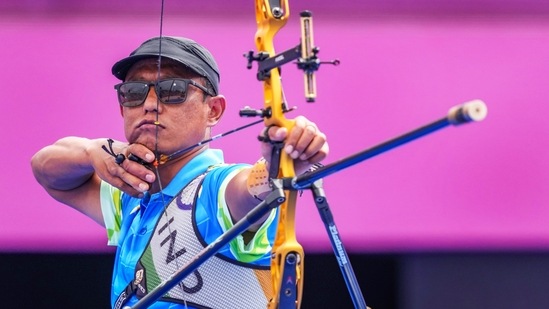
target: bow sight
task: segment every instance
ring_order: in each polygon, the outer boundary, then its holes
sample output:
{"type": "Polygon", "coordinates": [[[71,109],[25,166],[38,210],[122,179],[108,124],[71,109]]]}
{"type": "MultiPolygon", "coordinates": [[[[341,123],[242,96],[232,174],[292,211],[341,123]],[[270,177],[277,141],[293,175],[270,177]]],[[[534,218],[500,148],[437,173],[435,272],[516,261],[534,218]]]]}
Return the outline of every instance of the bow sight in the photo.
{"type": "MultiPolygon", "coordinates": [[[[320,61],[317,55],[320,49],[314,45],[313,39],[312,14],[310,11],[304,11],[300,13],[301,27],[301,40],[300,44],[281,53],[271,56],[266,51],[260,51],[256,53],[252,50],[242,56],[247,57],[247,68],[251,70],[253,61],[258,62],[258,69],[256,77],[260,81],[264,81],[270,78],[270,71],[276,68],[280,69],[281,66],[292,61],[296,61],[297,67],[305,73],[305,96],[307,102],[314,102],[316,97],[316,83],[314,74],[319,68],[321,64],[326,64],[339,65],[340,61],[336,59],[329,61],[320,61]]],[[[273,16],[281,18],[279,14],[275,15],[275,12],[281,12],[281,9],[273,8],[273,16]]]]}

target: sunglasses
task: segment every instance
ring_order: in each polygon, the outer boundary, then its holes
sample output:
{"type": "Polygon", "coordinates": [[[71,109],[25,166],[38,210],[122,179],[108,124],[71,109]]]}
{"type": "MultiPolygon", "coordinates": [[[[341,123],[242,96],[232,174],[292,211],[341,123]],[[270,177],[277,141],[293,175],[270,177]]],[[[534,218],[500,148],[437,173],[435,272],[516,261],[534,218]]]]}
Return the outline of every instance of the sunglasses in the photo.
{"type": "Polygon", "coordinates": [[[205,87],[190,79],[183,79],[175,78],[173,79],[167,79],[153,82],[137,81],[133,81],[121,83],[114,86],[117,91],[119,103],[125,107],[135,107],[144,103],[148,95],[151,86],[153,86],[156,94],[159,101],[165,104],[179,104],[184,102],[186,98],[188,86],[191,85],[200,89],[210,96],[215,96],[205,87]]]}

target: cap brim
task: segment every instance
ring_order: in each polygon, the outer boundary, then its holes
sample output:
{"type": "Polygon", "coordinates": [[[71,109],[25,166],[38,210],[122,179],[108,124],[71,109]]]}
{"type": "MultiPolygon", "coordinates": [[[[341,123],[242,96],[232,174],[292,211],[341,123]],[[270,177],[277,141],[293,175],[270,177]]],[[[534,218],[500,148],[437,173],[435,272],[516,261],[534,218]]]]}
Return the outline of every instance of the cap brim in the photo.
{"type": "MultiPolygon", "coordinates": [[[[149,54],[142,54],[130,56],[121,60],[114,64],[112,68],[112,74],[120,80],[124,81],[128,72],[133,65],[138,61],[150,58],[158,58],[158,54],[151,53],[149,54]]],[[[180,59],[176,59],[167,55],[162,55],[162,58],[168,58],[178,62],[188,67],[190,67],[186,64],[180,61],[180,59]]]]}

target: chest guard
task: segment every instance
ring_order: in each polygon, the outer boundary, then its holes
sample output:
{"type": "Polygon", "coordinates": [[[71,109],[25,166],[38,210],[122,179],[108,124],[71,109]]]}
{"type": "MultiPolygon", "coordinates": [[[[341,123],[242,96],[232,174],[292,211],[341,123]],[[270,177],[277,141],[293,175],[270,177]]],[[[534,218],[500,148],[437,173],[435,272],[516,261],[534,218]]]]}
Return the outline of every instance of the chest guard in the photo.
{"type": "MultiPolygon", "coordinates": [[[[136,266],[134,282],[130,283],[132,292],[139,298],[143,297],[171,275],[183,267],[204,248],[202,238],[195,224],[194,216],[195,206],[200,195],[201,184],[206,174],[202,174],[189,183],[169,204],[159,218],[148,245],[136,266]]],[[[266,308],[272,290],[271,275],[268,267],[260,267],[240,262],[218,254],[209,259],[161,298],[161,300],[190,305],[199,308],[266,308]]]]}

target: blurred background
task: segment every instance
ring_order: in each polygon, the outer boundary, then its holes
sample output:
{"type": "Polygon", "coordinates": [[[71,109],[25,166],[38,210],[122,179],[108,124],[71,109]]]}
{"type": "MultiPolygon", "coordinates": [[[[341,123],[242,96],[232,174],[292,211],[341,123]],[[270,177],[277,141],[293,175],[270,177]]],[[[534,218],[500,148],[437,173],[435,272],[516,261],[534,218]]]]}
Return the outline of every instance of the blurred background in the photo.
{"type": "MultiPolygon", "coordinates": [[[[289,105],[299,107],[288,118],[302,114],[315,121],[327,134],[332,152],[326,163],[331,163],[446,116],[449,107],[479,98],[488,105],[488,117],[482,122],[444,129],[325,178],[324,185],[335,220],[368,305],[377,309],[482,308],[549,308],[549,159],[549,126],[544,118],[549,114],[547,76],[549,69],[549,2],[541,0],[445,0],[380,0],[290,1],[291,19],[274,39],[278,53],[300,44],[299,12],[308,8],[314,15],[314,37],[321,60],[340,59],[340,66],[322,65],[317,75],[318,102],[311,104],[304,102],[302,73],[289,64],[283,67],[283,85],[289,105]]],[[[5,176],[0,181],[4,203],[0,216],[0,263],[2,307],[109,308],[110,280],[114,251],[106,245],[106,232],[91,220],[51,199],[35,181],[28,161],[37,150],[67,135],[124,139],[122,123],[113,85],[118,82],[110,73],[111,66],[148,38],[159,35],[161,1],[126,1],[25,0],[0,2],[0,57],[4,74],[0,75],[5,114],[0,125],[5,176]]],[[[247,70],[243,54],[254,48],[255,16],[253,1],[166,1],[162,34],[191,37],[205,46],[215,55],[221,70],[221,91],[227,98],[228,108],[215,133],[221,133],[252,121],[237,116],[243,106],[262,107],[263,91],[252,70],[247,70]]],[[[297,233],[306,253],[305,293],[302,308],[353,307],[323,225],[308,191],[299,198],[297,233]]],[[[258,126],[211,143],[211,148],[223,148],[227,162],[254,162],[260,154],[256,137],[262,127],[258,126]]]]}

